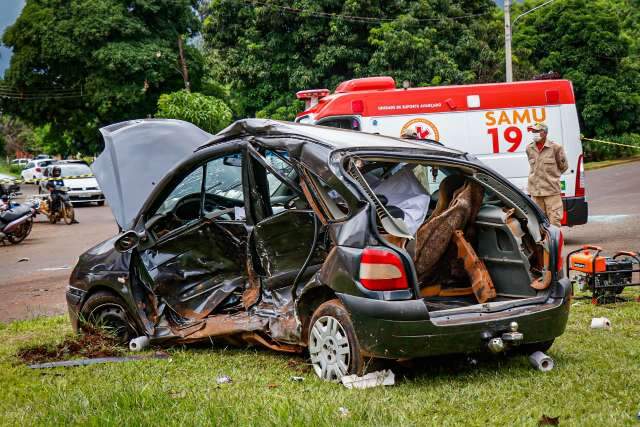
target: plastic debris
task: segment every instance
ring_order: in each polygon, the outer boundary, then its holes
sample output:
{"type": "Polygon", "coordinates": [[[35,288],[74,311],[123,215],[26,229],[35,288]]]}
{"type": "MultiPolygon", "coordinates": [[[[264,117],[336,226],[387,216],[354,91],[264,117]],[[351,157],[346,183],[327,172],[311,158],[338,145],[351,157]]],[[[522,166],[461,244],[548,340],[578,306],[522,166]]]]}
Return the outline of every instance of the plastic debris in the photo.
{"type": "Polygon", "coordinates": [[[231,378],[232,377],[230,377],[226,375],[222,375],[222,376],[217,377],[216,382],[218,385],[225,384],[229,384],[233,382],[231,378]]]}
{"type": "Polygon", "coordinates": [[[26,262],[30,261],[30,258],[26,257],[18,259],[17,263],[18,261],[18,263],[22,262],[26,262]]]}
{"type": "Polygon", "coordinates": [[[390,370],[383,370],[366,374],[365,376],[359,377],[355,374],[342,377],[341,381],[344,386],[349,389],[355,388],[360,389],[370,388],[380,386],[395,385],[395,374],[390,370]]]}
{"type": "Polygon", "coordinates": [[[552,358],[548,356],[544,353],[540,351],[537,351],[529,356],[529,361],[533,367],[542,372],[547,372],[551,371],[554,367],[554,362],[552,358]]]}
{"type": "Polygon", "coordinates": [[[609,319],[605,317],[600,317],[598,318],[592,318],[591,325],[589,326],[593,329],[603,329],[610,330],[611,328],[611,323],[609,319]]]}
{"type": "Polygon", "coordinates": [[[557,417],[551,417],[543,414],[538,423],[539,426],[554,425],[552,426],[559,425],[559,416],[557,417]]]}
{"type": "Polygon", "coordinates": [[[297,376],[294,376],[290,377],[291,382],[292,381],[299,382],[304,381],[304,377],[297,376]]]}
{"type": "Polygon", "coordinates": [[[339,407],[338,410],[338,414],[342,417],[347,417],[350,415],[350,411],[345,407],[339,407]]]}
{"type": "Polygon", "coordinates": [[[147,336],[141,336],[134,338],[130,341],[129,345],[129,349],[132,351],[137,352],[142,351],[148,347],[150,342],[149,337],[147,336]]]}

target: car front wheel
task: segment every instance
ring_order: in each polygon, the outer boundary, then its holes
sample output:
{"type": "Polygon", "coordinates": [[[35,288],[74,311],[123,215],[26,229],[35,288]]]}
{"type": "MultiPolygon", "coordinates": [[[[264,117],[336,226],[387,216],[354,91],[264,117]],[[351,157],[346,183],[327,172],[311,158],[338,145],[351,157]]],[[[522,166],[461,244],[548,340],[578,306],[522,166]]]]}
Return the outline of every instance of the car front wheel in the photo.
{"type": "Polygon", "coordinates": [[[134,322],[129,315],[125,307],[124,301],[117,296],[108,292],[99,291],[90,296],[84,304],[80,312],[80,318],[86,324],[103,329],[117,338],[120,343],[125,344],[134,338],[140,335],[134,322]]]}
{"type": "Polygon", "coordinates": [[[339,300],[335,299],[324,303],[317,308],[313,315],[310,323],[308,339],[308,348],[313,369],[320,378],[330,381],[339,381],[343,376],[353,374],[362,374],[364,363],[359,344],[349,314],[339,300]]]}

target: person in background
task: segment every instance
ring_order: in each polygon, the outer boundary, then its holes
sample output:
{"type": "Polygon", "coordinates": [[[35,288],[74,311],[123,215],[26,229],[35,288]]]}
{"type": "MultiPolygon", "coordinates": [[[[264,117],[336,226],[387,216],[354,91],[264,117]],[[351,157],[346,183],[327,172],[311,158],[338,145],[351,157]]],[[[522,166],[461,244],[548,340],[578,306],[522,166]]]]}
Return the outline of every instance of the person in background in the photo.
{"type": "Polygon", "coordinates": [[[532,142],[525,147],[530,167],[528,178],[528,192],[534,201],[543,211],[553,225],[560,226],[563,215],[563,205],[561,195],[561,186],[560,182],[561,176],[568,168],[568,164],[564,148],[548,139],[548,126],[542,123],[536,123],[526,129],[533,134],[532,142]]]}

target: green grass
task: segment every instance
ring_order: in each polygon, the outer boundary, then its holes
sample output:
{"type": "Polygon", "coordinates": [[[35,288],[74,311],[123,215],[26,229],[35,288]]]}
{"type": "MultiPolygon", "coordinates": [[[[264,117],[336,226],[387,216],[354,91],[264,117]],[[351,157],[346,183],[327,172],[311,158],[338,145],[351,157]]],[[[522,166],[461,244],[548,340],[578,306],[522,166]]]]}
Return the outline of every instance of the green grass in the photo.
{"type": "Polygon", "coordinates": [[[640,161],[640,155],[634,156],[626,158],[620,159],[608,160],[596,162],[589,162],[585,163],[585,170],[593,170],[611,166],[637,161],[640,161]]]}
{"type": "Polygon", "coordinates": [[[16,350],[25,346],[60,342],[71,330],[65,317],[43,318],[0,326],[0,424],[5,425],[267,425],[361,425],[384,426],[431,425],[536,425],[543,414],[560,418],[560,425],[601,426],[638,425],[636,415],[640,409],[640,303],[629,302],[612,306],[592,306],[585,300],[573,307],[567,331],[548,352],[556,361],[556,369],[545,374],[532,370],[525,357],[481,359],[475,367],[461,360],[419,361],[420,367],[413,371],[393,367],[398,374],[395,386],[362,390],[348,390],[339,385],[321,381],[310,371],[300,373],[287,363],[292,359],[304,363],[303,357],[255,349],[201,348],[173,348],[171,360],[151,360],[84,367],[30,370],[15,357],[16,350]],[[612,320],[613,330],[590,330],[590,318],[604,316],[612,320]],[[234,383],[217,386],[215,380],[218,375],[229,375],[234,383]],[[339,407],[347,407],[349,416],[340,416],[339,407]],[[289,380],[293,375],[303,375],[303,382],[289,380]]]}
{"type": "Polygon", "coordinates": [[[11,169],[9,164],[7,164],[4,160],[0,160],[0,173],[3,174],[13,176],[17,176],[11,169]]]}

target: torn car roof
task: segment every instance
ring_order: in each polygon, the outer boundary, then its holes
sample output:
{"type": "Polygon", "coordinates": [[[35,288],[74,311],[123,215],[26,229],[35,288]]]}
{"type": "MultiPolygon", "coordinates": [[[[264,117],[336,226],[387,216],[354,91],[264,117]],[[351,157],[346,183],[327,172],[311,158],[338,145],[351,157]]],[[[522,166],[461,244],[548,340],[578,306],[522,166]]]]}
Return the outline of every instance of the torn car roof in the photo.
{"type": "Polygon", "coordinates": [[[214,136],[212,140],[202,145],[199,149],[236,137],[245,135],[260,136],[270,136],[297,135],[315,140],[332,149],[363,149],[367,148],[378,149],[396,149],[421,150],[449,155],[461,155],[463,152],[434,143],[424,142],[417,140],[402,139],[350,130],[266,119],[243,119],[235,122],[214,136]]]}

